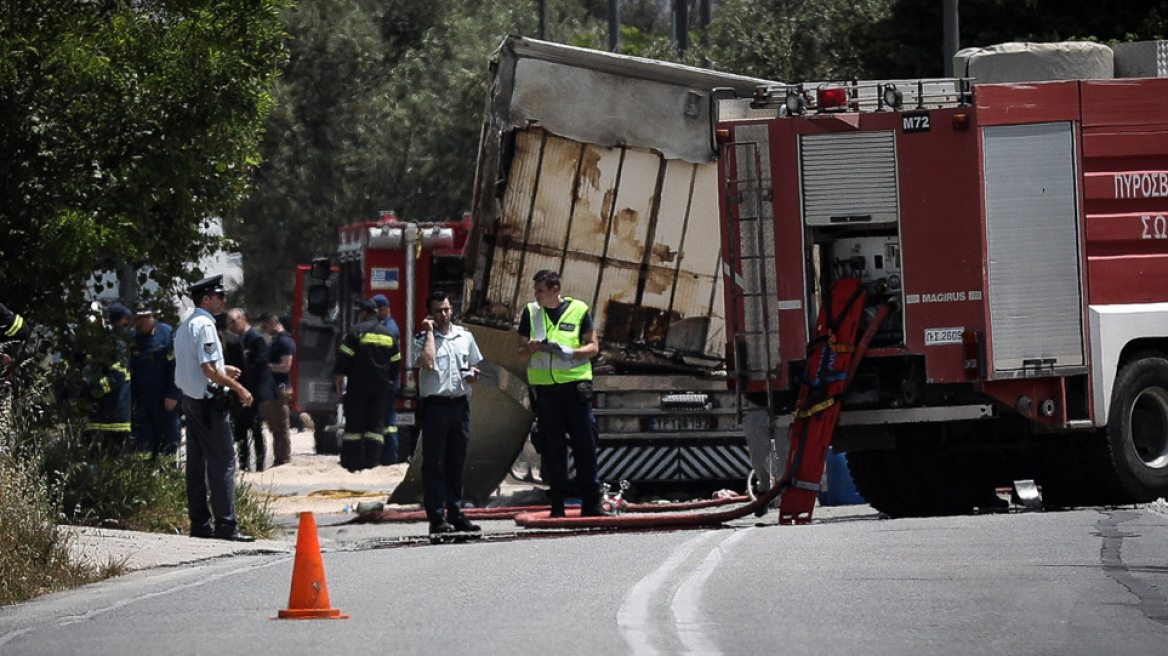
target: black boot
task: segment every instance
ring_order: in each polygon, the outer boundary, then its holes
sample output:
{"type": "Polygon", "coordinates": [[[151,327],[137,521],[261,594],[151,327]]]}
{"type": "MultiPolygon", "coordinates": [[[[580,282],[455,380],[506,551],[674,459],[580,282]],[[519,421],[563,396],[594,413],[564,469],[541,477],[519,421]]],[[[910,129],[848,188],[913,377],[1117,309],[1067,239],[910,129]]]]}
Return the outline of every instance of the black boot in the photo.
{"type": "Polygon", "coordinates": [[[465,532],[476,533],[481,532],[481,526],[471,523],[465,515],[460,514],[448,520],[450,525],[460,532],[465,532]]]}
{"type": "Polygon", "coordinates": [[[340,465],[350,472],[357,472],[364,468],[362,442],[359,436],[344,435],[341,443],[340,458],[340,465]]]}
{"type": "Polygon", "coordinates": [[[608,517],[615,516],[615,513],[606,510],[600,500],[591,500],[586,502],[582,502],[580,514],[581,517],[608,517]]]}
{"type": "Polygon", "coordinates": [[[370,468],[378,466],[380,463],[384,446],[384,436],[370,433],[366,433],[362,440],[363,463],[363,468],[370,468]]]}
{"type": "Polygon", "coordinates": [[[554,493],[551,496],[551,507],[549,516],[553,518],[562,518],[566,516],[565,509],[565,504],[563,495],[554,493]]]}

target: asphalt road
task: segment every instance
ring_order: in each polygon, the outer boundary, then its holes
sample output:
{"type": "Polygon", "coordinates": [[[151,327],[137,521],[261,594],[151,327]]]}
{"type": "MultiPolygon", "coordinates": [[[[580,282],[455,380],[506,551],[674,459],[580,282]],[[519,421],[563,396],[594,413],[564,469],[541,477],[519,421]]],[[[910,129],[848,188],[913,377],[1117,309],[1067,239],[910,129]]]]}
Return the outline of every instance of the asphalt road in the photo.
{"type": "Polygon", "coordinates": [[[272,619],[287,604],[293,560],[292,554],[253,554],[150,570],[0,610],[0,654],[84,654],[128,656],[166,654],[638,654],[960,654],[1168,654],[1168,515],[1152,509],[1123,508],[884,521],[860,506],[846,513],[817,512],[817,524],[794,527],[740,520],[728,529],[571,535],[543,533],[531,538],[498,522],[487,525],[488,539],[461,545],[428,545],[400,526],[321,527],[330,604],[351,617],[344,620],[289,621],[272,619]]]}

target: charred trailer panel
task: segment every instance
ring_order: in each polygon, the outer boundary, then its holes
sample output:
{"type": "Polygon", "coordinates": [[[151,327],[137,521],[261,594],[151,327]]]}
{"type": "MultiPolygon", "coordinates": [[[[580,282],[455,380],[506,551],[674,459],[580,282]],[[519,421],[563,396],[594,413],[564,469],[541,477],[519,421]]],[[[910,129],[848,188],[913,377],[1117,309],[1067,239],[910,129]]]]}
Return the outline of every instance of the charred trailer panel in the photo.
{"type": "MultiPolygon", "coordinates": [[[[646,482],[644,461],[677,462],[677,452],[734,442],[741,451],[744,441],[736,423],[715,413],[684,410],[687,424],[679,430],[666,427],[670,395],[714,386],[722,388],[726,336],[718,227],[717,166],[710,138],[710,89],[730,86],[745,93],[764,81],[672,64],[509,36],[494,55],[477,169],[468,260],[471,269],[463,320],[492,351],[483,355],[510,371],[513,380],[524,380],[524,366],[515,355],[515,332],[523,306],[532,300],[532,277],[543,268],[560,272],[564,293],[590,304],[601,344],[601,357],[594,363],[597,379],[636,377],[640,382],[596,380],[602,474],[607,481],[646,482]]],[[[693,480],[747,479],[746,457],[719,457],[692,471],[693,480]]]]}
{"type": "Polygon", "coordinates": [[[850,383],[835,440],[836,450],[848,451],[856,483],[871,503],[895,515],[946,514],[1000,503],[992,491],[1017,479],[1037,479],[1050,503],[1138,501],[1168,494],[1168,246],[1155,229],[1165,201],[1157,186],[1168,161],[1165,80],[1079,81],[971,86],[966,80],[819,85],[815,95],[796,87],[763,88],[750,99],[722,101],[715,132],[723,153],[720,161],[723,256],[734,382],[754,403],[770,407],[781,426],[802,380],[806,346],[827,285],[839,278],[861,278],[867,290],[868,318],[883,304],[892,308],[850,383]]]}

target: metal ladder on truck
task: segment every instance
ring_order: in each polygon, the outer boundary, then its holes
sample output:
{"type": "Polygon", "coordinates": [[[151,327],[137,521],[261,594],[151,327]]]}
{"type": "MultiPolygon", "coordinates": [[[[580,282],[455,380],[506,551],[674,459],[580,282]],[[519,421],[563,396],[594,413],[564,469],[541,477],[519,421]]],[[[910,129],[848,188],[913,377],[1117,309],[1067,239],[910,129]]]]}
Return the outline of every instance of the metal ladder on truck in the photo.
{"type": "Polygon", "coordinates": [[[742,422],[743,391],[749,381],[760,375],[765,382],[768,417],[773,418],[775,413],[772,395],[777,367],[774,351],[776,326],[771,325],[772,313],[777,317],[777,290],[769,290],[768,281],[777,271],[773,240],[773,214],[769,236],[764,226],[763,202],[770,201],[762,186],[763,175],[759,144],[754,142],[733,142],[725,145],[732,149],[731,164],[734,168],[725,181],[726,214],[731,234],[725,273],[732,279],[730,322],[734,337],[735,372],[738,378],[737,393],[738,421],[742,422]],[[751,351],[750,342],[761,343],[762,348],[751,351]]]}
{"type": "Polygon", "coordinates": [[[780,497],[779,524],[803,524],[810,523],[825,466],[828,451],[839,417],[843,397],[871,341],[892,308],[887,305],[882,306],[861,337],[859,330],[865,307],[866,288],[859,278],[843,278],[833,282],[820,308],[814,335],[808,344],[806,367],[800,384],[793,420],[789,427],[790,443],[786,471],[779,483],[783,490],[780,497]]]}

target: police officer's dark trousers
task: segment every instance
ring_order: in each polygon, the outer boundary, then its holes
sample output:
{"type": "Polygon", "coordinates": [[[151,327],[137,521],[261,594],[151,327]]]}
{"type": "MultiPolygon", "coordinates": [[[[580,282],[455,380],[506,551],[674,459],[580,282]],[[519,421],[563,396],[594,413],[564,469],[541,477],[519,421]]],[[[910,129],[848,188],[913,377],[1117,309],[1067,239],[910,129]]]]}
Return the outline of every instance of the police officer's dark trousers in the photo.
{"type": "Polygon", "coordinates": [[[230,535],[236,532],[237,526],[234,495],[235,453],[226,403],[211,399],[195,399],[184,395],[182,405],[187,421],[186,487],[189,517],[192,533],[205,533],[211,531],[211,521],[214,517],[214,533],[218,535],[230,535]],[[208,489],[211,495],[211,508],[207,504],[208,489]]]}
{"type": "Polygon", "coordinates": [[[590,403],[582,400],[576,382],[536,386],[538,424],[545,443],[543,455],[542,473],[554,496],[568,496],[572,490],[568,480],[567,449],[571,444],[576,472],[576,491],[584,504],[595,503],[600,499],[597,456],[597,429],[590,403]]]}
{"type": "Polygon", "coordinates": [[[468,399],[464,396],[451,398],[433,396],[424,398],[424,418],[422,428],[422,465],[424,506],[428,520],[433,524],[445,519],[452,520],[461,516],[463,474],[469,440],[470,415],[468,399]]]}

